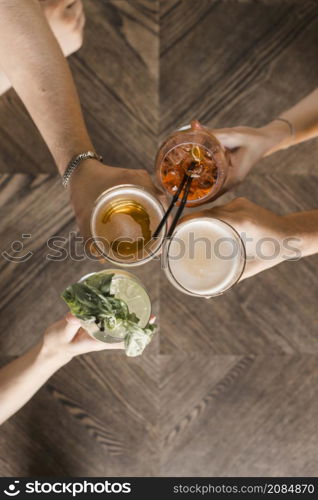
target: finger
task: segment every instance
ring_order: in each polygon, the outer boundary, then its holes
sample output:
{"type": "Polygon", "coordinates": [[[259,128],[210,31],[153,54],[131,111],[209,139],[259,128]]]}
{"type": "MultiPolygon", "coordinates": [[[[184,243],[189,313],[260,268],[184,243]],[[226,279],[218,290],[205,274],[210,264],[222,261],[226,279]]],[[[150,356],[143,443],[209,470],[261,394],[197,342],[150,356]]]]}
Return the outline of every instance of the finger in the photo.
{"type": "Polygon", "coordinates": [[[228,214],[226,210],[221,207],[214,207],[209,210],[209,216],[215,218],[220,219],[224,219],[228,218],[228,214]]]}
{"type": "Polygon", "coordinates": [[[81,31],[82,31],[86,23],[86,18],[84,12],[82,12],[77,21],[76,28],[76,30],[81,31]]]}
{"type": "MultiPolygon", "coordinates": [[[[48,6],[50,7],[53,6],[55,7],[60,5],[67,0],[39,0],[40,3],[44,8],[48,6]]],[[[62,7],[64,6],[63,4],[62,7]]]]}
{"type": "Polygon", "coordinates": [[[78,330],[72,341],[73,348],[75,349],[78,354],[89,352],[96,349],[97,345],[101,342],[95,339],[82,327],[78,329],[78,330]]]}
{"type": "Polygon", "coordinates": [[[49,4],[53,5],[61,10],[61,11],[67,8],[78,1],[79,0],[40,0],[45,6],[45,4],[49,4]]]}
{"type": "Polygon", "coordinates": [[[80,326],[81,323],[79,319],[70,312],[68,312],[65,316],[64,318],[69,324],[76,325],[80,326]]]}
{"type": "Polygon", "coordinates": [[[203,128],[202,124],[196,119],[191,121],[191,128],[197,130],[199,130],[203,128]]]}
{"type": "Polygon", "coordinates": [[[221,205],[217,206],[213,206],[213,207],[195,214],[188,214],[190,215],[184,217],[183,220],[194,218],[206,217],[210,217],[218,219],[223,220],[226,222],[229,222],[231,218],[231,214],[233,214],[233,208],[235,211],[235,206],[233,206],[233,202],[236,200],[233,200],[228,203],[221,205]]]}
{"type": "Polygon", "coordinates": [[[172,200],[168,198],[167,193],[164,193],[162,192],[157,196],[162,205],[165,211],[169,206],[171,201],[172,200]]]}
{"type": "Polygon", "coordinates": [[[83,12],[83,5],[81,1],[79,0],[74,1],[76,2],[68,2],[68,4],[66,7],[65,12],[67,16],[72,18],[75,19],[79,19],[83,12]]]}
{"type": "Polygon", "coordinates": [[[63,0],[38,0],[40,1],[40,5],[43,9],[45,13],[47,13],[51,14],[53,12],[58,11],[56,10],[61,8],[62,12],[65,7],[64,3],[63,5],[63,0]],[[62,1],[62,5],[61,3],[62,1]]]}
{"type": "Polygon", "coordinates": [[[123,340],[122,342],[110,343],[99,342],[99,344],[100,344],[96,350],[100,351],[105,350],[121,350],[125,349],[125,345],[123,340]]]}
{"type": "Polygon", "coordinates": [[[59,0],[62,8],[65,9],[70,9],[80,0],[59,0]]]}
{"type": "Polygon", "coordinates": [[[230,201],[230,202],[223,205],[215,206],[210,209],[209,208],[209,213],[213,215],[213,216],[217,216],[230,217],[230,215],[233,211],[234,206],[233,203],[235,200],[230,201]]]}
{"type": "Polygon", "coordinates": [[[108,350],[119,350],[125,348],[124,342],[109,343],[103,342],[94,338],[88,334],[86,330],[81,327],[74,338],[73,343],[76,348],[78,353],[86,353],[95,351],[108,350]]]}
{"type": "Polygon", "coordinates": [[[76,334],[80,327],[80,324],[78,319],[74,317],[69,313],[60,320],[51,325],[47,330],[47,332],[53,331],[61,335],[64,339],[69,340],[73,338],[76,334]]]}
{"type": "Polygon", "coordinates": [[[227,128],[223,129],[212,129],[210,130],[213,135],[217,138],[222,145],[230,149],[234,149],[241,146],[241,141],[239,135],[231,129],[225,129],[227,128]]]}
{"type": "Polygon", "coordinates": [[[64,330],[67,340],[71,340],[77,333],[81,327],[81,323],[79,319],[74,316],[73,316],[69,311],[64,318],[65,323],[64,324],[64,330]]]}
{"type": "Polygon", "coordinates": [[[234,227],[238,232],[241,225],[242,201],[245,205],[246,199],[238,197],[240,198],[235,198],[226,204],[215,207],[213,207],[207,211],[210,217],[213,217],[222,220],[227,223],[234,227]]]}
{"type": "Polygon", "coordinates": [[[138,177],[136,177],[136,181],[140,183],[140,185],[141,185],[150,191],[150,193],[154,195],[155,197],[161,201],[167,199],[166,194],[158,184],[156,179],[152,179],[149,174],[146,170],[138,170],[138,177]]]}
{"type": "Polygon", "coordinates": [[[77,3],[77,0],[67,0],[66,8],[70,9],[71,8],[77,3]]]}

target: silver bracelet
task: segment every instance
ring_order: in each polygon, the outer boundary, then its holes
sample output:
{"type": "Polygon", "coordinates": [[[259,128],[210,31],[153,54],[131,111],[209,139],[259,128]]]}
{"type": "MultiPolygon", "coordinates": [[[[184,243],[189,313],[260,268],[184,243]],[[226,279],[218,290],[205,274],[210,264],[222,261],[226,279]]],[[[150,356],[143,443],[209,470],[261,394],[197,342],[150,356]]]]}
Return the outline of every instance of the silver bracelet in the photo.
{"type": "Polygon", "coordinates": [[[103,161],[103,158],[95,153],[96,152],[88,151],[74,156],[68,164],[62,178],[62,183],[65,188],[66,188],[74,171],[78,166],[81,162],[87,159],[95,159],[101,162],[103,161]]]}
{"type": "Polygon", "coordinates": [[[293,139],[295,136],[295,131],[294,127],[291,122],[287,119],[279,117],[277,118],[276,118],[272,121],[281,121],[287,124],[290,130],[290,134],[293,139]]]}

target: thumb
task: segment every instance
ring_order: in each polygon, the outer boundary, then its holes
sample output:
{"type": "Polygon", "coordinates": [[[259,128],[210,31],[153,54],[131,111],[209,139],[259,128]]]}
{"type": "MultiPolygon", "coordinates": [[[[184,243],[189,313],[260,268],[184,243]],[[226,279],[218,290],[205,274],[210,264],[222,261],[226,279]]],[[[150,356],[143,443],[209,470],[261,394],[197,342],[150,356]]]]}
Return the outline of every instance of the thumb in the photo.
{"type": "Polygon", "coordinates": [[[66,336],[68,340],[71,340],[75,335],[81,326],[81,323],[79,319],[74,316],[73,316],[69,311],[64,318],[64,331],[66,336]]]}
{"type": "Polygon", "coordinates": [[[211,129],[211,133],[217,138],[222,145],[229,149],[233,149],[237,148],[241,146],[241,143],[239,135],[231,129],[225,128],[223,129],[211,129]]]}
{"type": "Polygon", "coordinates": [[[191,121],[191,128],[197,130],[199,130],[203,128],[202,124],[196,119],[191,121]]]}
{"type": "Polygon", "coordinates": [[[209,218],[210,217],[222,220],[225,222],[229,222],[231,219],[231,215],[233,211],[236,208],[235,199],[224,204],[216,206],[214,206],[208,209],[209,218]]]}

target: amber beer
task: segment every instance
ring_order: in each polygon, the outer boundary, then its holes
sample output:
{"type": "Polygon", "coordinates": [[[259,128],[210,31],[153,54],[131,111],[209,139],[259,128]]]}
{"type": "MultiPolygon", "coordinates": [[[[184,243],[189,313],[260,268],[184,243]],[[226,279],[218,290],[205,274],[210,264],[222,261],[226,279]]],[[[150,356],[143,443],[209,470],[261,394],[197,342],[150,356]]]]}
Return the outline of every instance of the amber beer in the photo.
{"type": "Polygon", "coordinates": [[[134,266],[142,264],[152,259],[159,251],[166,232],[165,227],[158,239],[152,239],[152,235],[164,214],[164,209],[160,202],[143,187],[134,185],[119,185],[104,192],[96,201],[91,218],[91,230],[95,245],[101,255],[111,262],[121,265],[130,265],[134,266]]]}
{"type": "MultiPolygon", "coordinates": [[[[187,206],[196,206],[211,200],[220,194],[228,171],[228,162],[226,156],[226,150],[207,128],[203,127],[197,128],[194,121],[191,125],[172,133],[163,143],[159,149],[156,159],[156,170],[158,179],[160,184],[169,195],[174,195],[180,185],[185,173],[189,172],[190,167],[192,170],[192,181],[187,202],[187,206]]],[[[180,199],[183,193],[181,191],[180,199]]]]}

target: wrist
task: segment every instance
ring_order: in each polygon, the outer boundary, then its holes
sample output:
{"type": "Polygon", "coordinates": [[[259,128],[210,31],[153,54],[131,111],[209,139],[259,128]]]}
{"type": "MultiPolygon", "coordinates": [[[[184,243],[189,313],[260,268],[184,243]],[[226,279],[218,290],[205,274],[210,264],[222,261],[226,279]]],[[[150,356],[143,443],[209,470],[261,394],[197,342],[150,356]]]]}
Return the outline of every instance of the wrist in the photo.
{"type": "Polygon", "coordinates": [[[103,161],[101,156],[97,155],[98,154],[92,151],[86,151],[78,154],[74,156],[68,164],[62,178],[62,183],[65,188],[67,187],[74,172],[78,169],[81,164],[87,160],[94,159],[100,162],[102,162],[103,161]]]}
{"type": "Polygon", "coordinates": [[[105,170],[105,168],[109,168],[106,165],[95,159],[90,158],[82,161],[73,172],[69,181],[68,186],[71,191],[75,187],[77,188],[82,185],[82,187],[86,183],[88,178],[90,179],[101,169],[105,170]]]}
{"type": "Polygon", "coordinates": [[[263,133],[264,137],[265,151],[263,156],[267,156],[278,150],[283,148],[291,139],[291,135],[290,128],[286,122],[279,120],[273,120],[273,121],[262,127],[259,130],[263,133]]]}
{"type": "Polygon", "coordinates": [[[299,252],[299,257],[303,257],[311,255],[318,252],[318,235],[317,224],[318,214],[317,209],[313,211],[305,212],[298,212],[287,215],[284,218],[288,233],[288,236],[293,243],[293,246],[297,248],[299,252]]]}
{"type": "Polygon", "coordinates": [[[57,370],[71,361],[72,357],[66,350],[63,346],[52,346],[48,343],[44,337],[42,341],[37,345],[38,349],[37,360],[41,363],[51,368],[52,372],[57,371],[57,370]]]}
{"type": "Polygon", "coordinates": [[[94,147],[91,142],[88,136],[80,136],[75,138],[69,143],[58,150],[56,154],[54,154],[54,158],[59,172],[62,177],[71,159],[83,151],[94,151],[94,147]]]}
{"type": "Polygon", "coordinates": [[[308,238],[304,229],[301,213],[293,213],[281,217],[284,230],[284,238],[283,242],[284,254],[284,259],[289,259],[298,260],[308,254],[308,238]]]}

